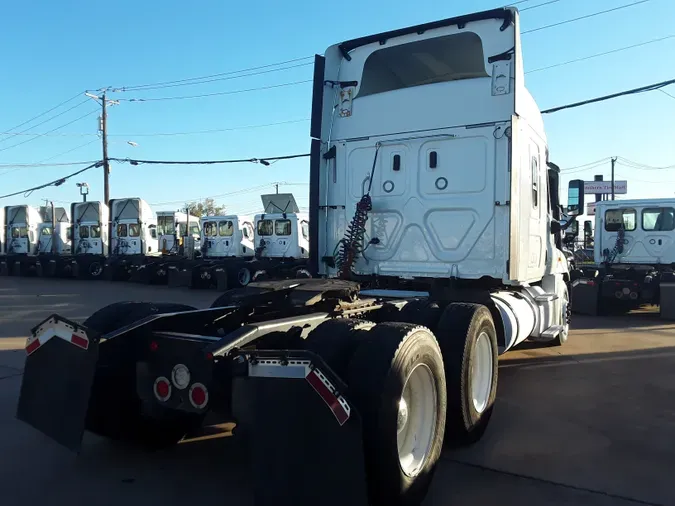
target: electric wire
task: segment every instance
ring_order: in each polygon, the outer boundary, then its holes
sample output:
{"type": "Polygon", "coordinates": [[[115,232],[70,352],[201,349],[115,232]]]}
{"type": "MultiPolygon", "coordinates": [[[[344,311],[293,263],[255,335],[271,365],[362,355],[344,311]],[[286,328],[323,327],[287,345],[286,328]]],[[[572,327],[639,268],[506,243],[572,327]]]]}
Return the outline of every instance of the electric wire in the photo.
{"type": "Polygon", "coordinates": [[[642,4],[652,0],[639,0],[630,4],[626,4],[612,8],[571,19],[562,21],[528,30],[521,32],[521,35],[532,33],[543,30],[567,24],[586,19],[602,15],[627,8],[642,4]]]}
{"type": "Polygon", "coordinates": [[[35,140],[47,134],[52,133],[78,121],[95,113],[99,112],[101,111],[97,108],[67,123],[61,125],[47,132],[41,136],[29,138],[18,143],[8,146],[1,148],[0,152],[8,150],[35,140]]]}
{"type": "Polygon", "coordinates": [[[97,161],[97,162],[77,171],[52,181],[47,183],[24,190],[4,195],[0,195],[0,199],[6,198],[23,194],[24,198],[30,196],[34,191],[46,188],[52,186],[60,186],[66,182],[69,179],[75,176],[93,168],[103,166],[103,161],[97,161]]]}
{"type": "Polygon", "coordinates": [[[9,132],[2,132],[2,135],[9,134],[13,134],[12,131],[17,129],[49,113],[70,102],[81,96],[81,92],[79,92],[70,98],[43,112],[13,127],[9,128],[9,132]]]}

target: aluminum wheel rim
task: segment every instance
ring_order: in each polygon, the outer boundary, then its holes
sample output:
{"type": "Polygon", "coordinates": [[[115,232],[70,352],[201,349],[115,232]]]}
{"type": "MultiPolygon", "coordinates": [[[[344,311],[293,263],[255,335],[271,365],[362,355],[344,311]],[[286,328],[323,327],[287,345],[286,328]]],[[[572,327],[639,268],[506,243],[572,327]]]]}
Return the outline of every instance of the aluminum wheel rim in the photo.
{"type": "Polygon", "coordinates": [[[478,414],[482,414],[485,410],[487,406],[492,388],[493,374],[493,358],[492,347],[490,339],[486,332],[481,332],[478,337],[475,344],[471,370],[472,400],[474,408],[478,414]]]}
{"type": "Polygon", "coordinates": [[[570,325],[571,314],[569,300],[569,294],[566,286],[563,293],[562,305],[561,310],[562,324],[563,328],[561,332],[561,341],[566,341],[568,337],[570,325]]]}
{"type": "Polygon", "coordinates": [[[239,270],[238,277],[239,282],[241,286],[245,286],[248,285],[251,279],[251,274],[249,270],[245,268],[243,268],[239,270]]]}
{"type": "Polygon", "coordinates": [[[436,387],[431,370],[424,364],[418,364],[408,374],[399,403],[399,407],[397,423],[397,443],[400,467],[406,475],[413,477],[420,473],[428,458],[436,429],[437,417],[437,396],[436,387]]]}
{"type": "Polygon", "coordinates": [[[95,277],[99,276],[102,270],[102,268],[99,263],[93,262],[95,263],[90,264],[90,274],[95,277]]]}

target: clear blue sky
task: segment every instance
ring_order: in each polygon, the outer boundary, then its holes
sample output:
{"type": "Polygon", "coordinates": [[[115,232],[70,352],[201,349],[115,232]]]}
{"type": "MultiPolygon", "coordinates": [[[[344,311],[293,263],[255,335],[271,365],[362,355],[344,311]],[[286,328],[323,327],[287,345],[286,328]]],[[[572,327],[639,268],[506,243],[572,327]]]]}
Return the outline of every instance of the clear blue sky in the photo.
{"type": "MultiPolygon", "coordinates": [[[[332,2],[229,2],[222,0],[142,2],[125,0],[101,4],[76,0],[7,2],[0,17],[0,46],[3,50],[0,84],[0,129],[1,133],[86,89],[154,83],[232,71],[322,53],[326,47],[341,40],[498,6],[497,0],[389,2],[367,0],[332,2]]],[[[120,103],[109,110],[110,156],[152,159],[218,159],[260,157],[308,152],[311,83],[259,91],[199,99],[120,103]],[[173,136],[150,136],[146,134],[232,129],[226,132],[173,136]],[[237,127],[294,121],[290,124],[244,129],[237,127]]],[[[551,159],[565,169],[616,155],[650,166],[675,165],[674,127],[675,99],[656,91],[549,115],[545,118],[551,159]]],[[[176,209],[187,199],[228,193],[269,183],[277,181],[307,183],[309,160],[302,159],[265,166],[249,164],[218,166],[112,166],[111,197],[139,196],[151,203],[169,202],[154,209],[176,209]]],[[[524,64],[527,71],[675,34],[675,1],[653,0],[636,6],[573,23],[523,35],[524,64]]],[[[526,84],[542,109],[673,78],[672,56],[675,52],[675,38],[527,75],[526,84]]],[[[0,135],[0,164],[100,160],[102,147],[96,136],[97,114],[93,114],[53,133],[66,136],[44,136],[10,149],[5,149],[32,137],[0,135]]],[[[312,79],[311,64],[277,72],[199,85],[111,94],[111,98],[167,97],[247,89],[312,79]]],[[[523,31],[626,4],[636,0],[562,0],[521,13],[523,31]]],[[[616,178],[629,180],[629,197],[666,197],[675,195],[675,170],[641,170],[618,165],[616,178]]],[[[38,205],[44,197],[65,203],[80,199],[75,181],[87,181],[92,187],[90,199],[102,199],[102,169],[94,169],[58,187],[36,191],[28,198],[3,199],[1,205],[24,203],[38,205]]],[[[0,194],[21,190],[72,172],[79,167],[0,168],[0,194]]],[[[25,133],[44,133],[96,109],[93,100],[25,133]]],[[[217,199],[233,212],[255,211],[259,206],[258,191],[217,199]]],[[[573,177],[590,178],[599,172],[609,179],[609,160],[599,167],[564,175],[563,182],[573,177]]],[[[306,184],[279,188],[296,193],[300,206],[308,206],[306,184]]],[[[27,128],[80,102],[80,98],[16,131],[27,128]]],[[[521,10],[550,0],[530,0],[517,5],[521,10]]],[[[675,97],[675,86],[664,89],[675,97]]]]}

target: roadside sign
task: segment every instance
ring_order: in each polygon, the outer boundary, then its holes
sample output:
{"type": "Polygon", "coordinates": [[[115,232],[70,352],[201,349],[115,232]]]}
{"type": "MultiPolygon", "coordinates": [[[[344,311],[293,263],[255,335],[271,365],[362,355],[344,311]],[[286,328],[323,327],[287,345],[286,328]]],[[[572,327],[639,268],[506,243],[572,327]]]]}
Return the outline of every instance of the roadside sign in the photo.
{"type": "MultiPolygon", "coordinates": [[[[584,194],[612,194],[612,188],[611,181],[584,181],[584,194]]],[[[614,180],[614,194],[627,194],[627,181],[618,181],[614,180]]]]}

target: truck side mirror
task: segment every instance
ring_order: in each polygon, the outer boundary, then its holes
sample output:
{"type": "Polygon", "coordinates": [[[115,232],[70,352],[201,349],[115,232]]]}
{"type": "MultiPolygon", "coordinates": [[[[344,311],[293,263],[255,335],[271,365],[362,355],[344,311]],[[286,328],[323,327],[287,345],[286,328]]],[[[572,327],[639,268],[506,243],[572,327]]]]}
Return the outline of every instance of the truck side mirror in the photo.
{"type": "Polygon", "coordinates": [[[568,191],[568,199],[567,214],[570,216],[577,216],[584,213],[584,180],[573,180],[569,182],[568,191]]]}
{"type": "Polygon", "coordinates": [[[593,235],[592,230],[592,223],[590,220],[586,220],[584,223],[584,236],[589,237],[591,237],[593,235]]]}
{"type": "Polygon", "coordinates": [[[576,220],[571,223],[568,232],[567,230],[567,235],[574,237],[578,237],[579,233],[579,224],[576,220]]]}

